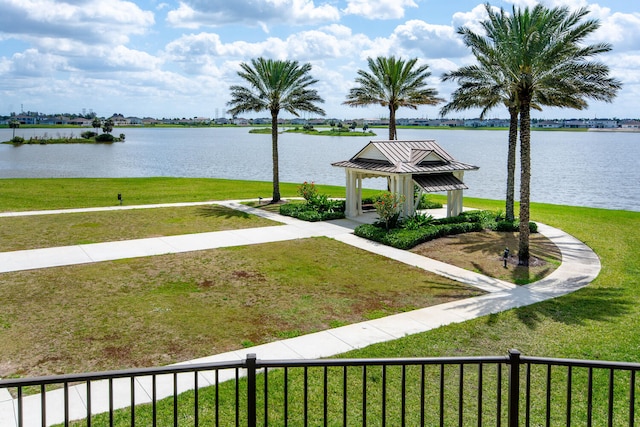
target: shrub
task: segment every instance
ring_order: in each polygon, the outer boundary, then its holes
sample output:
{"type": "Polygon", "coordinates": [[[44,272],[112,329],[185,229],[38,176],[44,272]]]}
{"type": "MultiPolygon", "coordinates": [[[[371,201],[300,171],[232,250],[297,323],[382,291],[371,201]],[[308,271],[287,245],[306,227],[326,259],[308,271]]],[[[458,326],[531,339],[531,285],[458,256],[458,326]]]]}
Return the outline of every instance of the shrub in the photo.
{"type": "Polygon", "coordinates": [[[412,216],[405,219],[401,222],[400,226],[405,229],[414,230],[431,224],[434,220],[433,216],[425,214],[416,213],[412,216]]]}
{"type": "Polygon", "coordinates": [[[102,133],[104,134],[97,135],[94,139],[98,142],[113,142],[115,138],[114,139],[113,135],[106,133],[102,133]]]}
{"type": "Polygon", "coordinates": [[[11,140],[12,143],[17,144],[21,144],[25,142],[24,138],[19,136],[16,136],[11,139],[11,140]]]}
{"type": "Polygon", "coordinates": [[[97,133],[93,131],[85,131],[81,133],[81,137],[85,139],[90,139],[95,137],[96,135],[97,137],[97,133]]]}
{"type": "Polygon", "coordinates": [[[304,205],[303,204],[293,203],[286,203],[288,204],[281,205],[279,209],[280,213],[281,214],[287,216],[293,216],[297,214],[299,212],[304,209],[304,205]]]}
{"type": "Polygon", "coordinates": [[[400,213],[400,206],[404,201],[404,196],[389,192],[384,192],[377,197],[374,206],[381,222],[384,223],[386,229],[388,230],[395,227],[400,213]]]}
{"type": "Polygon", "coordinates": [[[509,221],[504,220],[496,222],[495,231],[506,232],[517,232],[519,228],[519,222],[517,221],[509,221]]]}
{"type": "Polygon", "coordinates": [[[305,203],[291,203],[280,206],[280,214],[311,222],[334,219],[344,218],[345,202],[342,200],[330,200],[327,195],[319,194],[314,183],[305,182],[298,187],[298,194],[305,199],[305,203]]]}
{"type": "MultiPolygon", "coordinates": [[[[498,221],[495,226],[495,231],[506,232],[519,232],[519,223],[518,219],[513,221],[498,221]]],[[[529,227],[530,233],[538,233],[538,228],[536,222],[529,222],[529,227]]]]}
{"type": "MultiPolygon", "coordinates": [[[[515,225],[515,232],[519,224],[505,221],[495,222],[495,213],[488,211],[471,211],[457,217],[439,219],[435,220],[426,215],[410,217],[403,221],[400,228],[394,228],[387,231],[383,223],[371,225],[367,224],[358,226],[353,232],[358,236],[400,249],[408,249],[425,242],[445,236],[473,232],[479,232],[489,228],[501,231],[510,231],[515,225]]],[[[530,223],[530,229],[532,233],[537,231],[536,223],[530,223]]]]}

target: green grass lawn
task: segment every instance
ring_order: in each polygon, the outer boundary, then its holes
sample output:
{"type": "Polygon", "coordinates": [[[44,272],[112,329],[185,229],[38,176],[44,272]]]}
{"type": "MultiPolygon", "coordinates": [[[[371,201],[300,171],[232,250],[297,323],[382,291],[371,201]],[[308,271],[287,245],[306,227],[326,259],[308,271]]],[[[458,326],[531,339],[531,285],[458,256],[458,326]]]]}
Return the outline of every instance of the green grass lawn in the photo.
{"type": "MultiPolygon", "coordinates": [[[[590,286],[566,296],[414,335],[337,356],[350,358],[503,355],[511,348],[517,348],[527,355],[555,357],[638,362],[640,357],[640,224],[640,213],[542,204],[532,204],[532,219],[563,229],[591,246],[601,258],[602,272],[590,286]]],[[[349,385],[352,395],[347,407],[350,423],[361,424],[362,369],[353,368],[349,375],[349,385]]],[[[607,425],[607,375],[595,375],[593,425],[607,425]]],[[[555,390],[551,397],[552,410],[551,425],[564,425],[564,373],[555,372],[554,378],[555,390]]],[[[372,368],[368,373],[368,404],[373,415],[369,422],[378,425],[380,394],[380,370],[372,368]]],[[[268,385],[274,392],[270,400],[272,423],[280,426],[283,401],[277,394],[284,388],[282,372],[272,372],[268,385]]],[[[290,373],[289,391],[293,415],[290,424],[301,422],[302,374],[290,373]]],[[[398,372],[390,372],[389,407],[388,422],[399,420],[397,398],[400,388],[398,372]]],[[[624,403],[628,390],[619,385],[615,390],[617,412],[613,425],[627,425],[624,403]]],[[[539,379],[532,383],[533,407],[544,407],[544,370],[538,369],[539,379]]],[[[577,394],[573,402],[574,425],[585,425],[586,401],[584,394],[577,394]]],[[[330,409],[337,419],[341,419],[341,395],[341,381],[330,382],[330,389],[335,398],[330,409]]],[[[408,411],[408,425],[416,425],[419,408],[415,393],[410,393],[407,399],[408,411]]],[[[180,397],[180,419],[192,420],[191,392],[180,397]]],[[[499,201],[467,199],[465,205],[482,209],[497,209],[503,207],[499,201]]],[[[310,385],[309,396],[319,396],[322,392],[322,383],[311,369],[308,381],[310,385]]],[[[231,382],[220,386],[221,401],[234,403],[235,388],[231,382]]],[[[457,415],[451,406],[458,402],[455,395],[447,398],[446,421],[457,426],[457,415]]],[[[170,420],[172,416],[172,399],[166,399],[159,404],[161,419],[170,420]]],[[[419,384],[419,369],[407,369],[407,386],[409,390],[419,384]]],[[[310,403],[310,419],[319,422],[322,418],[322,407],[310,403]]],[[[476,372],[465,372],[466,390],[475,390],[476,372]]],[[[438,370],[426,372],[427,385],[438,384],[438,370]]],[[[492,373],[484,373],[489,385],[485,391],[488,398],[494,388],[492,373]]],[[[575,386],[587,384],[584,371],[575,374],[575,386]]],[[[447,371],[447,384],[456,387],[457,372],[447,371]]],[[[463,425],[476,425],[472,411],[466,411],[463,425]]],[[[200,392],[201,402],[213,399],[213,389],[200,392]]],[[[438,396],[433,385],[427,395],[428,402],[437,402],[438,396]]],[[[140,409],[135,413],[143,420],[149,418],[149,407],[140,409]]],[[[495,414],[487,407],[484,420],[489,424],[495,419],[495,414]]],[[[231,423],[230,407],[225,403],[221,413],[231,423]]],[[[120,411],[121,425],[128,425],[128,411],[120,411]]],[[[531,425],[544,425],[544,417],[537,414],[531,425]]],[[[437,425],[434,411],[428,415],[428,425],[437,425]]],[[[203,412],[201,420],[213,420],[209,409],[203,412]]],[[[476,393],[470,393],[469,397],[471,406],[476,393]]]]}
{"type": "MultiPolygon", "coordinates": [[[[531,219],[562,229],[588,244],[601,258],[602,272],[592,284],[572,294],[533,305],[448,326],[345,354],[339,357],[386,357],[484,355],[504,355],[509,348],[517,348],[527,355],[639,362],[640,355],[640,223],[640,213],[533,203],[531,209],[531,219]]],[[[158,178],[149,180],[62,180],[45,180],[56,189],[49,192],[34,180],[0,180],[0,210],[37,209],[115,204],[115,193],[122,191],[127,202],[146,203],[256,197],[257,190],[264,190],[262,196],[268,197],[270,183],[243,184],[219,181],[158,178]],[[91,191],[92,184],[109,194],[103,197],[91,191]],[[33,200],[33,195],[39,195],[42,200],[33,200]],[[128,191],[132,191],[132,200],[127,197],[128,191]]],[[[465,206],[483,209],[503,209],[503,202],[477,199],[465,199],[465,206]]],[[[344,253],[335,264],[342,268],[345,261],[356,259],[344,253]]],[[[39,281],[32,278],[23,282],[37,289],[39,281]]],[[[55,296],[57,287],[44,287],[46,291],[55,296]]],[[[0,325],[11,325],[11,319],[0,319],[0,325]]],[[[295,195],[295,184],[288,187],[289,195],[295,195]]],[[[230,395],[234,392],[230,387],[221,391],[230,395]]],[[[594,425],[604,424],[606,419],[599,419],[594,425]]],[[[335,188],[334,196],[341,196],[339,188],[335,188]]],[[[286,263],[296,276],[295,266],[286,263]]],[[[383,282],[393,275],[382,274],[383,282]]],[[[124,293],[128,283],[120,283],[124,293]]],[[[332,265],[323,261],[320,266],[332,265]]],[[[295,322],[289,327],[295,330],[295,322]]],[[[5,327],[0,334],[7,333],[5,327]]]]}
{"type": "Polygon", "coordinates": [[[201,357],[357,322],[480,294],[478,291],[416,268],[349,246],[328,238],[315,238],[246,246],[0,274],[0,293],[2,300],[0,315],[0,377],[40,375],[162,365],[201,357]]]}
{"type": "Polygon", "coordinates": [[[71,213],[30,216],[0,217],[0,251],[8,251],[135,239],[256,227],[280,225],[276,222],[217,205],[206,205],[190,207],[175,207],[79,213],[71,213]]]}
{"type": "MultiPolygon", "coordinates": [[[[272,193],[272,184],[268,182],[228,180],[223,179],[158,177],[156,178],[108,178],[0,179],[0,212],[110,206],[118,206],[117,194],[122,194],[124,205],[154,204],[159,203],[190,202],[235,199],[254,199],[260,197],[270,200],[272,193]]],[[[318,191],[332,197],[345,197],[345,187],[318,185],[318,191]]],[[[302,183],[281,183],[281,197],[297,196],[297,187],[302,183]]],[[[379,191],[365,190],[364,195],[374,194],[379,191]]]]}

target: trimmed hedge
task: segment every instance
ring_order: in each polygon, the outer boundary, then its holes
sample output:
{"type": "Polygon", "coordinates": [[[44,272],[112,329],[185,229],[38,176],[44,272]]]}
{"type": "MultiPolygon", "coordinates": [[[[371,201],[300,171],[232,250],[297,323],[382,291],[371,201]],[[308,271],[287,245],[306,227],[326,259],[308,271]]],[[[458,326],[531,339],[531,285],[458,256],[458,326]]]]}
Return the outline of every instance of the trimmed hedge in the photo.
{"type": "Polygon", "coordinates": [[[280,214],[283,215],[292,217],[306,221],[313,222],[344,218],[344,202],[342,202],[342,210],[340,210],[340,206],[338,206],[338,210],[331,210],[320,212],[315,207],[305,203],[288,203],[280,206],[280,214]]]}
{"type": "MultiPolygon", "coordinates": [[[[458,216],[434,220],[428,225],[417,228],[402,228],[402,223],[396,228],[386,231],[382,224],[361,224],[353,232],[358,236],[400,249],[409,249],[422,243],[441,237],[471,232],[479,232],[486,229],[498,231],[518,231],[519,221],[496,221],[496,214],[489,211],[468,211],[458,216]]],[[[537,224],[530,222],[529,224],[531,233],[537,233],[537,224]]]]}

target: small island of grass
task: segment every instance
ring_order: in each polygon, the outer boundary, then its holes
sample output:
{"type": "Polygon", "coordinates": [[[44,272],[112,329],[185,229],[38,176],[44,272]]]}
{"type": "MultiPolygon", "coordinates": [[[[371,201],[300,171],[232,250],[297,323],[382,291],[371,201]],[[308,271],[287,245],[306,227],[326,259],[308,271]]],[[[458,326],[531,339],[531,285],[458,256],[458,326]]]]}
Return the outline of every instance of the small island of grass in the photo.
{"type": "Polygon", "coordinates": [[[11,140],[1,142],[5,144],[21,145],[30,144],[46,145],[49,144],[100,144],[118,142],[123,142],[125,139],[125,134],[120,134],[118,138],[109,133],[97,134],[96,132],[86,131],[77,136],[72,133],[68,135],[61,135],[59,134],[54,137],[50,136],[46,133],[41,136],[33,136],[28,139],[18,136],[14,136],[11,140]]]}
{"type": "MultiPolygon", "coordinates": [[[[377,136],[374,132],[363,129],[363,131],[357,131],[353,128],[341,127],[332,127],[327,130],[318,130],[312,126],[305,125],[302,128],[296,127],[289,129],[284,129],[278,133],[297,133],[309,135],[330,136],[351,136],[355,137],[362,136],[377,136]]],[[[271,127],[261,127],[259,128],[255,128],[249,131],[249,133],[256,134],[271,134],[271,127]]]]}

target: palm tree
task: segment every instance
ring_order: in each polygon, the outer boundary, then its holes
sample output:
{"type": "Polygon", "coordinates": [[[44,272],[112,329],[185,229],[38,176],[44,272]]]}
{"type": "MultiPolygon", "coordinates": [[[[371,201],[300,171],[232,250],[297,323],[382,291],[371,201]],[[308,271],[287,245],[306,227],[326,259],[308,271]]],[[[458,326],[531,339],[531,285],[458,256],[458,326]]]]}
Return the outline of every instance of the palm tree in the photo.
{"type": "Polygon", "coordinates": [[[13,130],[12,141],[15,140],[15,129],[20,127],[20,123],[18,120],[14,119],[12,119],[9,123],[9,127],[13,130]]]}
{"type": "Polygon", "coordinates": [[[428,65],[421,65],[416,68],[417,58],[406,61],[392,57],[367,58],[370,71],[358,70],[355,82],[360,85],[351,89],[344,104],[351,106],[364,106],[378,104],[389,109],[389,140],[397,139],[396,120],[396,111],[401,107],[407,107],[415,110],[420,105],[435,105],[445,100],[438,98],[436,89],[426,87],[426,80],[431,74],[428,70],[428,65]]]}
{"type": "MultiPolygon", "coordinates": [[[[503,104],[509,110],[510,122],[508,136],[507,179],[505,206],[505,219],[512,222],[515,218],[514,208],[515,194],[515,177],[518,119],[519,110],[514,94],[509,92],[509,86],[504,75],[500,73],[500,69],[489,64],[480,57],[478,65],[466,66],[452,72],[446,73],[442,76],[442,81],[456,80],[460,86],[452,93],[452,100],[441,109],[440,114],[444,116],[453,111],[459,111],[474,108],[482,108],[480,119],[484,119],[489,110],[503,104]]],[[[538,109],[537,105],[533,106],[538,109]]]]}
{"type": "Polygon", "coordinates": [[[232,100],[226,105],[232,107],[228,112],[234,116],[240,113],[250,111],[258,112],[268,110],[271,114],[272,153],[273,167],[273,188],[272,203],[278,202],[280,198],[278,158],[278,115],[282,109],[298,117],[298,111],[304,111],[324,115],[325,111],[314,104],[325,102],[315,90],[308,87],[318,82],[310,76],[311,65],[307,63],[300,65],[297,61],[287,60],[286,61],[261,58],[252,59],[250,64],[242,63],[238,75],[249,83],[249,87],[235,85],[230,87],[232,100]]]}
{"type": "Polygon", "coordinates": [[[611,45],[605,43],[582,46],[583,40],[600,27],[599,20],[582,20],[589,13],[585,7],[571,13],[567,7],[560,7],[549,9],[538,4],[532,9],[513,9],[512,25],[508,42],[511,47],[506,69],[513,84],[515,94],[519,104],[520,124],[520,142],[521,170],[519,246],[518,256],[520,265],[529,265],[529,255],[530,181],[531,177],[530,162],[530,110],[533,102],[538,102],[543,105],[567,106],[586,105],[585,98],[611,102],[622,85],[619,81],[609,77],[609,68],[605,64],[589,59],[594,56],[611,50],[611,45]]]}
{"type": "Polygon", "coordinates": [[[94,117],[92,121],[92,126],[96,131],[97,134],[98,132],[98,130],[102,127],[102,123],[100,119],[98,117],[94,117]]]}
{"type": "Polygon", "coordinates": [[[527,8],[521,9],[513,7],[513,12],[510,16],[502,9],[496,13],[487,3],[486,8],[489,18],[482,23],[487,37],[480,36],[467,29],[461,30],[466,43],[483,66],[496,69],[495,74],[504,78],[501,88],[518,112],[520,124],[520,164],[521,168],[519,248],[518,255],[520,265],[529,265],[529,255],[530,181],[531,177],[530,160],[530,110],[538,105],[565,107],[581,109],[587,106],[585,97],[610,103],[622,85],[619,81],[609,77],[609,68],[603,63],[591,60],[596,55],[610,51],[612,46],[605,43],[583,46],[584,39],[599,28],[599,20],[582,20],[589,12],[584,8],[571,13],[567,7],[547,8],[538,4],[532,9],[527,8]]]}

